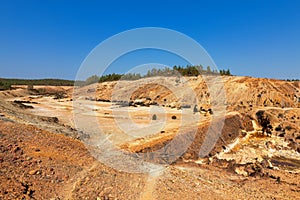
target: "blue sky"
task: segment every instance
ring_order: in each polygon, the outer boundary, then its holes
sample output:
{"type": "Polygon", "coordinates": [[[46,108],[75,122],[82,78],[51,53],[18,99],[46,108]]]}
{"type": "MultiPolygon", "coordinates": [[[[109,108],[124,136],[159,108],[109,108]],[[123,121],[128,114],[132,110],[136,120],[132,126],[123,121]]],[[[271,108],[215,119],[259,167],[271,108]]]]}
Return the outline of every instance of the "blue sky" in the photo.
{"type": "MultiPolygon", "coordinates": [[[[139,27],[160,27],[172,29],[186,34],[201,44],[207,51],[220,69],[229,68],[233,74],[285,79],[290,78],[300,78],[300,1],[295,0],[269,1],[257,0],[191,1],[187,0],[183,1],[95,1],[57,0],[0,0],[0,77],[29,78],[57,78],[74,79],[81,64],[90,51],[102,41],[120,32],[139,27]]],[[[124,61],[115,66],[114,70],[121,73],[130,69],[130,62],[124,61]]],[[[137,54],[136,59],[144,60],[140,56],[149,58],[154,64],[156,61],[157,52],[150,55],[137,54]]],[[[170,59],[168,63],[179,61],[170,59]]]]}

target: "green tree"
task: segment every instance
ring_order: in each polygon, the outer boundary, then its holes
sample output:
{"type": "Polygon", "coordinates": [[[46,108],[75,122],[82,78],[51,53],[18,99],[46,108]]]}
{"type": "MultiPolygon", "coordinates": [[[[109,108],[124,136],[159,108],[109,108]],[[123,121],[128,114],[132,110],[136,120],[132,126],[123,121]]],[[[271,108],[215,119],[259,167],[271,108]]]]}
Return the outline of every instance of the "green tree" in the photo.
{"type": "Polygon", "coordinates": [[[210,66],[207,66],[207,72],[210,73],[211,73],[211,69],[210,66]]]}
{"type": "Polygon", "coordinates": [[[91,85],[89,84],[97,83],[99,81],[99,77],[96,75],[94,75],[92,76],[88,78],[87,78],[85,82],[86,82],[86,85],[91,85]]]}
{"type": "MultiPolygon", "coordinates": [[[[225,75],[226,75],[230,76],[231,74],[229,69],[227,69],[225,73],[225,75]]],[[[224,69],[224,71],[225,71],[225,70],[224,69]]]]}

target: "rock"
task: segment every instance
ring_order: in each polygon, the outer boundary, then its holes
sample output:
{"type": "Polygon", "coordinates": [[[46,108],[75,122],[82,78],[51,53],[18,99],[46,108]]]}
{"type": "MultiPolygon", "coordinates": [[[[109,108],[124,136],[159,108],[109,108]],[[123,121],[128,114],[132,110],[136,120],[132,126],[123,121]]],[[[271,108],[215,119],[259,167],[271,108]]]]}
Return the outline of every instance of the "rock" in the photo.
{"type": "Polygon", "coordinates": [[[19,151],[21,151],[21,148],[19,147],[15,147],[17,148],[14,148],[13,152],[16,153],[19,151]]]}
{"type": "Polygon", "coordinates": [[[27,162],[28,161],[32,160],[32,157],[26,157],[27,162]]]}
{"type": "Polygon", "coordinates": [[[248,131],[254,131],[253,123],[252,122],[253,118],[252,117],[248,115],[244,115],[242,118],[242,124],[245,130],[248,131]]]}
{"type": "Polygon", "coordinates": [[[264,160],[263,159],[261,163],[262,167],[266,168],[273,169],[273,166],[269,160],[265,159],[264,160]]]}
{"type": "Polygon", "coordinates": [[[152,119],[153,120],[157,120],[157,118],[156,114],[153,114],[152,119]]]}
{"type": "Polygon", "coordinates": [[[58,123],[59,121],[57,117],[51,117],[43,116],[39,116],[39,118],[43,121],[54,123],[58,123]]]}
{"type": "Polygon", "coordinates": [[[185,153],[182,157],[186,160],[192,159],[195,157],[190,153],[185,153]]]}
{"type": "Polygon", "coordinates": [[[172,102],[169,106],[171,108],[176,108],[177,107],[176,102],[172,102]]]}
{"type": "Polygon", "coordinates": [[[285,132],[283,132],[278,135],[280,137],[284,137],[285,136],[285,132]]]}
{"type": "Polygon", "coordinates": [[[240,175],[247,176],[248,176],[248,173],[246,172],[244,167],[242,166],[237,167],[235,168],[235,172],[240,175]]]}
{"type": "Polygon", "coordinates": [[[90,97],[86,97],[85,100],[94,101],[96,101],[96,98],[90,97]]]}
{"type": "Polygon", "coordinates": [[[16,100],[12,103],[15,103],[13,104],[19,107],[19,108],[26,109],[33,109],[34,107],[30,105],[26,105],[25,106],[24,101],[20,101],[16,100]]]}
{"type": "Polygon", "coordinates": [[[35,170],[28,171],[30,172],[27,174],[33,175],[37,173],[39,171],[35,169],[35,170]]]}
{"type": "Polygon", "coordinates": [[[190,106],[192,105],[184,104],[179,107],[182,109],[188,109],[192,107],[190,106]]]}
{"type": "Polygon", "coordinates": [[[258,175],[261,176],[263,175],[263,170],[262,166],[258,163],[252,163],[254,164],[250,164],[245,167],[245,171],[247,172],[249,176],[254,176],[254,177],[258,175]]]}
{"type": "Polygon", "coordinates": [[[276,148],[273,142],[271,141],[267,141],[266,143],[266,147],[269,148],[275,149],[276,148]]]}
{"type": "Polygon", "coordinates": [[[143,99],[138,99],[134,100],[133,104],[134,103],[136,105],[140,105],[141,106],[145,105],[146,101],[147,101],[146,98],[141,98],[143,99]]]}
{"type": "Polygon", "coordinates": [[[93,87],[92,89],[88,89],[87,92],[88,93],[92,93],[96,91],[93,87]]]}
{"type": "Polygon", "coordinates": [[[291,139],[288,145],[290,147],[295,150],[298,148],[298,143],[291,139]]]}
{"type": "Polygon", "coordinates": [[[193,113],[199,112],[198,111],[197,105],[196,104],[193,109],[193,113]]]}

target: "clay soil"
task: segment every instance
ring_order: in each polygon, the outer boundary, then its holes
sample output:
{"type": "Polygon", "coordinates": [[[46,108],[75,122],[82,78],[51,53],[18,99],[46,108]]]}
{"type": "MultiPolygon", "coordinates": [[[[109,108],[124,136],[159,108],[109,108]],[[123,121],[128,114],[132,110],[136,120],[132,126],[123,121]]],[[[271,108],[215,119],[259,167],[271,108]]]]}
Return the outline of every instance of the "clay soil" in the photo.
{"type": "MultiPolygon", "coordinates": [[[[109,99],[114,82],[97,85],[95,91],[96,97],[90,95],[95,86],[89,86],[77,89],[70,87],[41,87],[39,91],[28,91],[26,87],[0,93],[0,199],[50,199],[54,200],[65,199],[300,199],[300,131],[299,84],[282,81],[244,77],[225,77],[224,83],[228,101],[226,107],[224,126],[212,149],[207,149],[208,154],[204,156],[198,155],[205,141],[205,136],[214,114],[204,113],[186,114],[179,106],[181,97],[173,97],[170,91],[153,84],[147,85],[146,91],[140,88],[132,95],[133,100],[146,98],[155,101],[158,105],[120,107],[109,99]],[[87,131],[91,127],[90,120],[95,116],[103,132],[117,148],[129,154],[143,155],[146,161],[161,165],[163,170],[150,173],[129,173],[110,166],[94,157],[87,142],[94,136],[87,131]],[[184,153],[179,155],[176,159],[172,159],[172,149],[179,149],[191,140],[184,153]],[[73,90],[80,98],[81,107],[77,110],[73,108],[73,90]],[[260,118],[268,119],[271,134],[264,133],[260,118]],[[159,150],[169,144],[176,145],[163,152],[169,157],[163,160],[159,150]],[[76,126],[75,115],[84,121],[85,126],[76,126]],[[137,123],[139,128],[129,126],[132,122],[137,123]],[[123,116],[123,109],[127,109],[128,117],[123,116]],[[158,118],[153,120],[153,108],[158,118]],[[172,142],[180,129],[179,138],[172,142]],[[129,136],[125,130],[132,130],[129,136]],[[187,119],[182,125],[182,119],[187,119]],[[157,108],[161,108],[161,114],[157,108]]],[[[210,108],[205,84],[199,77],[188,80],[200,99],[199,103],[206,109],[210,108]]],[[[221,119],[217,118],[215,124],[221,119]]]]}

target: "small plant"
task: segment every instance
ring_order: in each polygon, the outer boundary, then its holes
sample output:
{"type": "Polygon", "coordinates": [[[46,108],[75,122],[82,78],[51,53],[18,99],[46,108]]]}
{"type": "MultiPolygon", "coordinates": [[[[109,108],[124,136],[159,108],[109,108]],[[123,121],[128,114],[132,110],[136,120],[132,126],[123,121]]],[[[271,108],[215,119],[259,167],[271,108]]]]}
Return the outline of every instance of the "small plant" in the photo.
{"type": "Polygon", "coordinates": [[[275,130],[276,131],[281,131],[282,129],[282,127],[280,125],[276,127],[275,130]]]}
{"type": "Polygon", "coordinates": [[[286,130],[291,130],[292,128],[292,127],[288,125],[288,126],[285,127],[286,130]]]}
{"type": "Polygon", "coordinates": [[[34,89],[34,88],[33,84],[28,84],[27,86],[27,90],[29,90],[29,91],[34,89]]]}
{"type": "Polygon", "coordinates": [[[152,120],[157,120],[157,116],[158,115],[154,114],[153,113],[152,120]]]}

